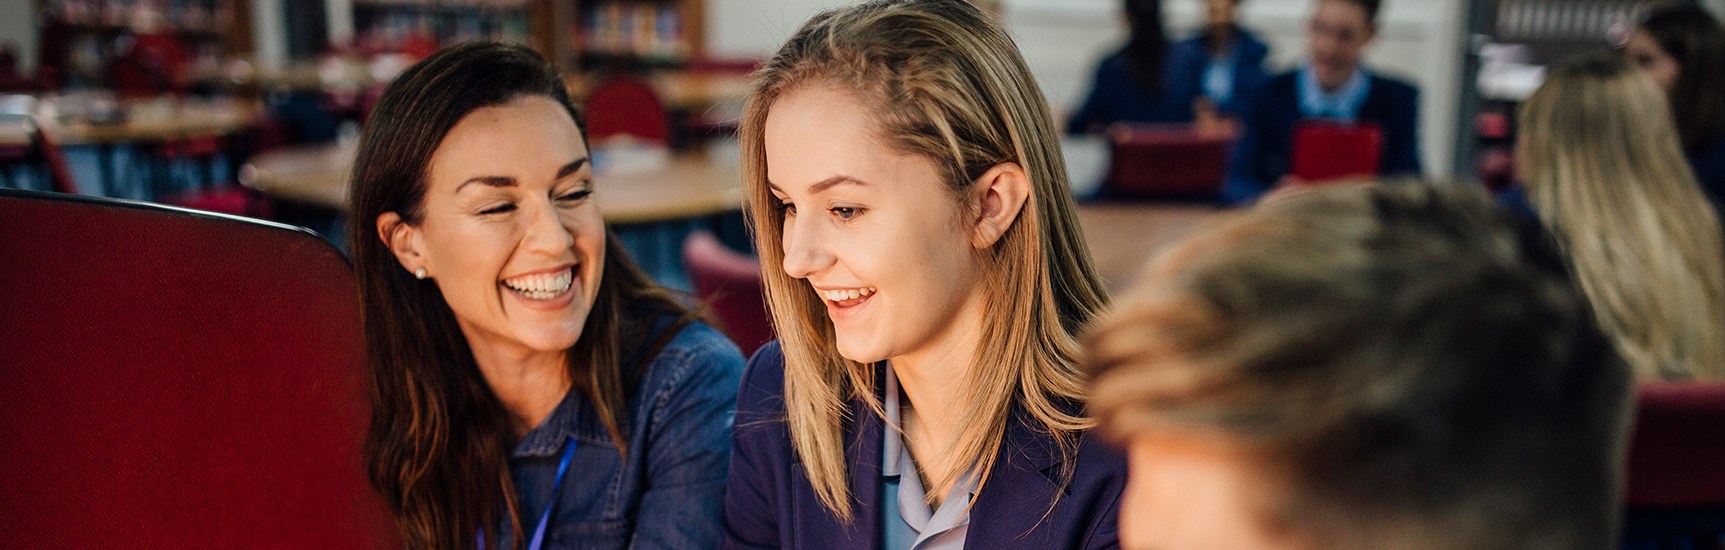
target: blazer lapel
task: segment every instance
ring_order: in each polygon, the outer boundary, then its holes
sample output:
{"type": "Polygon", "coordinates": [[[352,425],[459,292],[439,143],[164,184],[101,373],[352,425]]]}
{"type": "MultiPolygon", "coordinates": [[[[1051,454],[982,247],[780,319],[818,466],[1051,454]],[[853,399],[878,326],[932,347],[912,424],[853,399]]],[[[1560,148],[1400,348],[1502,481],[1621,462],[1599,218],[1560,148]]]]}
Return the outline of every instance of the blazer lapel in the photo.
{"type": "MultiPolygon", "coordinates": [[[[881,467],[882,441],[884,426],[881,418],[860,401],[852,401],[844,445],[850,476],[853,513],[851,522],[843,523],[822,505],[812,487],[805,481],[801,490],[804,494],[801,504],[809,509],[799,515],[805,523],[798,530],[802,544],[795,546],[803,548],[874,550],[881,548],[880,502],[882,498],[881,467]]],[[[876,385],[877,399],[884,386],[884,370],[876,368],[876,385]]]]}
{"type": "Polygon", "coordinates": [[[1052,508],[1057,491],[1062,491],[1058,479],[1064,458],[1053,438],[1032,427],[1023,410],[1015,410],[999,455],[990,477],[974,501],[965,545],[967,549],[1025,548],[1056,548],[1053,530],[1043,527],[1066,522],[1056,521],[1065,511],[1064,498],[1052,508]]]}

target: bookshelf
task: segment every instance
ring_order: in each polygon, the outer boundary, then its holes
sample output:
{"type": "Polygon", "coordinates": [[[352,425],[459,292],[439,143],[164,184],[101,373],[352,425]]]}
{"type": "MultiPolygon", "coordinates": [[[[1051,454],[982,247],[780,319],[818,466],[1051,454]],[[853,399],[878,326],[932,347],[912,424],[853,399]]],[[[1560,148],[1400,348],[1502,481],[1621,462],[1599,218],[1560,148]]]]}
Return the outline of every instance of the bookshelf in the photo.
{"type": "Polygon", "coordinates": [[[38,0],[44,32],[41,64],[58,72],[60,84],[76,87],[97,87],[111,85],[107,80],[108,66],[140,40],[149,40],[155,44],[172,43],[163,49],[172,53],[172,64],[185,69],[185,78],[218,73],[224,57],[249,48],[249,19],[235,0],[38,0]]]}
{"type": "Polygon", "coordinates": [[[565,60],[581,71],[627,68],[676,68],[701,55],[705,41],[705,0],[564,0],[570,3],[573,22],[568,27],[568,43],[573,59],[565,60]]]}

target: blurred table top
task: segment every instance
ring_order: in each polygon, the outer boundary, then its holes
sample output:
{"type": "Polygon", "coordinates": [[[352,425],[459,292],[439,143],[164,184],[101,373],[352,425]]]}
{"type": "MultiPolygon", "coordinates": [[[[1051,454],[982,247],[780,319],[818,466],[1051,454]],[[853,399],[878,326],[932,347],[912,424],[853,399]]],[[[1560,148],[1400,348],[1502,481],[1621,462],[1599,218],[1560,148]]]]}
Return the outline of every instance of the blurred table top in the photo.
{"type": "MultiPolygon", "coordinates": [[[[659,169],[622,173],[603,173],[595,176],[595,196],[607,222],[617,224],[651,222],[694,217],[740,210],[739,169],[734,163],[711,160],[701,154],[679,154],[672,156],[667,165],[659,169]]],[[[351,147],[323,145],[290,148],[258,154],[240,170],[241,184],[280,199],[343,210],[348,209],[348,188],[355,152],[351,147]]]]}
{"type": "MultiPolygon", "coordinates": [[[[140,100],[125,102],[126,117],[120,122],[99,124],[82,119],[63,120],[43,119],[43,129],[60,145],[80,145],[149,142],[202,136],[234,134],[259,117],[261,108],[255,102],[243,101],[182,102],[167,100],[140,100]]],[[[0,124],[0,145],[28,145],[31,139],[30,127],[22,121],[0,124]]]]}
{"type": "Polygon", "coordinates": [[[1077,211],[1097,270],[1111,293],[1117,295],[1126,290],[1150,259],[1183,238],[1227,216],[1230,211],[1209,204],[1097,202],[1081,204],[1077,211]]]}

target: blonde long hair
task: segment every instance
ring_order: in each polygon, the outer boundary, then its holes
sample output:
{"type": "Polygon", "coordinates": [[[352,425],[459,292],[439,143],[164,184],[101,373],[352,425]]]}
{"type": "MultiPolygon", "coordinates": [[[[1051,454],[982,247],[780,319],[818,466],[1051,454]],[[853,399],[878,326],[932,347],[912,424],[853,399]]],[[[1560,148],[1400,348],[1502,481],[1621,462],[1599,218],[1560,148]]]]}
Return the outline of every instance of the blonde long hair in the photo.
{"type": "Polygon", "coordinates": [[[1517,152],[1532,204],[1566,253],[1575,277],[1592,305],[1598,322],[1641,379],[1719,377],[1725,367],[1725,255],[1719,219],[1687,165],[1666,99],[1653,83],[1618,57],[1599,53],[1556,65],[1519,113],[1522,136],[1517,152]]]}
{"type": "MultiPolygon", "coordinates": [[[[828,85],[849,91],[873,110],[878,134],[889,147],[933,161],[956,202],[972,182],[998,163],[1017,162],[1030,179],[1031,193],[1018,219],[992,248],[978,253],[988,273],[987,317],[964,390],[968,403],[959,424],[966,427],[951,450],[986,483],[1015,407],[1021,407],[1071,455],[1077,432],[1091,425],[1080,413],[1086,381],[1076,365],[1076,334],[1107,301],[1106,290],[1094,269],[1076,215],[1050,110],[1015,45],[981,10],[961,0],[876,1],[821,13],[809,21],[758,71],[741,126],[744,201],[764,266],[766,293],[785,359],[787,420],[795,449],[815,490],[829,510],[848,521],[853,507],[843,440],[849,400],[862,400],[878,415],[883,409],[873,387],[876,367],[841,358],[820,296],[781,269],[783,215],[768,187],[764,124],[776,99],[804,86],[828,85]]],[[[945,485],[962,473],[957,467],[934,485],[945,485]]]]}

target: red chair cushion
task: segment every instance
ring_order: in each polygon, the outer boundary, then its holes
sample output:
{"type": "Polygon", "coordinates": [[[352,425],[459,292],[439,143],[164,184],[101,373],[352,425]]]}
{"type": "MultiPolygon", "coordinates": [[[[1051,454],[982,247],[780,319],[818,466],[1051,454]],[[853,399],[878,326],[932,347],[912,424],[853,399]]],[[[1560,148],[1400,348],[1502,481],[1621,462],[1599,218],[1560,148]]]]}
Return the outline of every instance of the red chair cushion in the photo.
{"type": "Polygon", "coordinates": [[[1693,507],[1725,505],[1725,382],[1707,383],[1651,383],[1640,386],[1635,428],[1629,452],[1626,503],[1630,508],[1653,507],[1693,507]]]}
{"type": "Polygon", "coordinates": [[[1224,135],[1202,135],[1187,125],[1145,124],[1115,124],[1107,130],[1111,148],[1110,170],[1105,182],[1104,195],[1117,198],[1213,198],[1218,195],[1227,167],[1227,149],[1231,139],[1224,135]]]}
{"type": "Polygon", "coordinates": [[[732,251],[708,231],[697,231],[690,234],[685,242],[683,253],[689,274],[698,296],[712,308],[722,324],[724,330],[741,349],[745,357],[750,355],[759,347],[775,337],[763,294],[761,266],[758,259],[732,251]]]}
{"type": "Polygon", "coordinates": [[[586,110],[589,137],[594,143],[619,134],[629,134],[643,140],[667,143],[670,135],[669,117],[665,108],[649,84],[636,78],[618,77],[598,85],[587,99],[586,110]]]}
{"type": "Polygon", "coordinates": [[[1370,177],[1378,174],[1381,161],[1382,130],[1374,124],[1340,125],[1325,123],[1306,122],[1297,126],[1293,138],[1289,173],[1309,183],[1358,177],[1370,177]]]}
{"type": "Polygon", "coordinates": [[[364,478],[361,446],[368,415],[357,299],[348,264],[338,251],[312,233],[283,226],[195,214],[139,203],[6,190],[0,192],[0,316],[0,370],[0,501],[15,503],[0,518],[0,529],[17,548],[310,548],[371,549],[400,547],[389,514],[364,478]]]}

